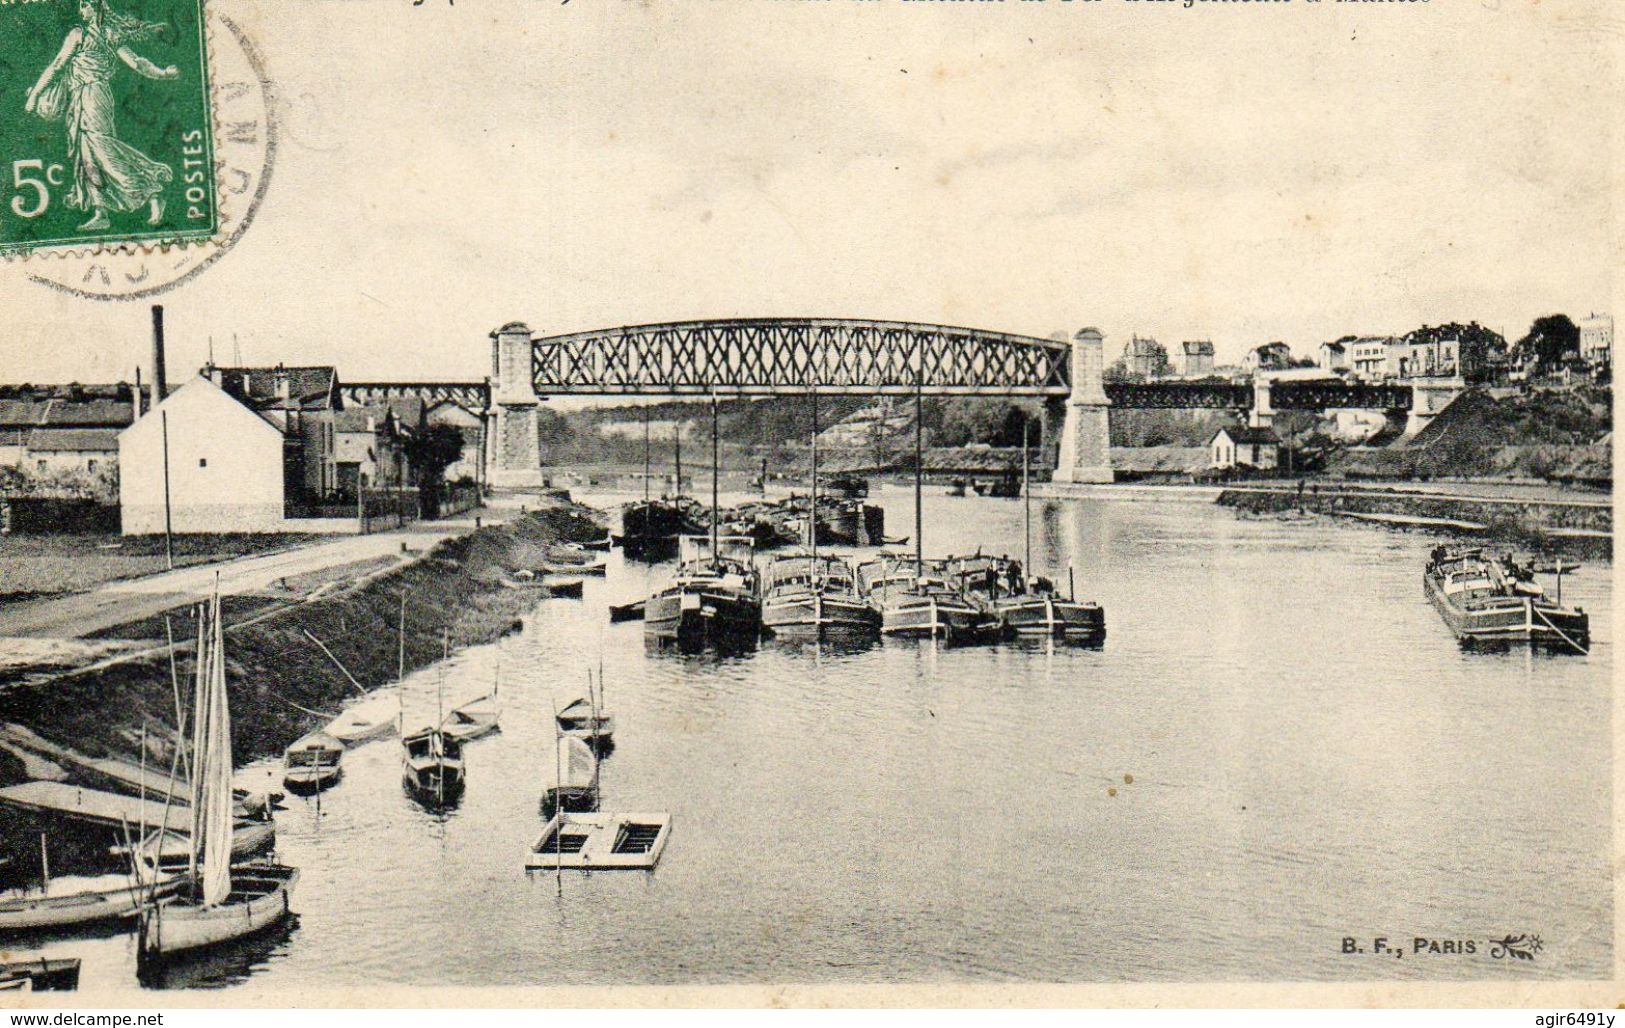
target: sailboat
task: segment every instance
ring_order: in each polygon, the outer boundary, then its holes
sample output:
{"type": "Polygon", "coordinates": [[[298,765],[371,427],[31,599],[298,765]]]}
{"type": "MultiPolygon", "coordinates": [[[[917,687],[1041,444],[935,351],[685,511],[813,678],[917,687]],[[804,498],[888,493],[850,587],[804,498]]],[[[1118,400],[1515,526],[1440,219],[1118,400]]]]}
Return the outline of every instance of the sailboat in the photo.
{"type": "MultiPolygon", "coordinates": [[[[442,807],[459,801],[464,789],[466,767],[463,754],[463,741],[443,728],[443,677],[437,685],[437,722],[411,732],[402,731],[403,757],[403,786],[422,804],[432,807],[442,807]]],[[[449,659],[449,637],[443,633],[442,677],[445,660],[449,659]]]]}
{"type": "Polygon", "coordinates": [[[138,965],[159,963],[174,954],[206,947],[251,935],[279,922],[290,913],[290,895],[300,873],[296,868],[269,862],[232,866],[232,754],[224,643],[218,592],[199,611],[199,637],[205,643],[198,648],[193,725],[194,766],[188,868],[181,888],[171,896],[155,899],[142,909],[138,935],[138,965]]]}
{"type": "Polygon", "coordinates": [[[500,715],[498,696],[500,685],[500,676],[489,693],[464,703],[448,712],[440,724],[441,733],[459,742],[465,742],[485,735],[497,729],[500,715]]]}
{"type": "Polygon", "coordinates": [[[306,794],[317,792],[337,782],[342,775],[342,759],[345,749],[342,741],[325,732],[318,730],[305,735],[286,748],[284,755],[284,784],[291,792],[306,794]]]}
{"type": "Polygon", "coordinates": [[[711,645],[720,649],[739,650],[755,645],[761,635],[762,609],[754,558],[754,540],[749,536],[719,536],[719,454],[717,401],[712,397],[712,485],[710,537],[684,536],[679,539],[679,567],[670,585],[650,596],[644,605],[645,641],[659,645],[675,643],[681,650],[692,651],[711,645]]]}

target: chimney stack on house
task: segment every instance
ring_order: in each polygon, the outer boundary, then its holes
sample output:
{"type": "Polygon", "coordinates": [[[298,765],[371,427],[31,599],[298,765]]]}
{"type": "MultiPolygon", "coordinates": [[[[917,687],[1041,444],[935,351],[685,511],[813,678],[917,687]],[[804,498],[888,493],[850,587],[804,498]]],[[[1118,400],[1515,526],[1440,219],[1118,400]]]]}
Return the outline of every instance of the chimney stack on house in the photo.
{"type": "Polygon", "coordinates": [[[164,399],[166,392],[165,345],[164,338],[164,313],[162,305],[154,304],[151,309],[153,330],[152,351],[153,376],[151,401],[148,409],[154,408],[164,399]]]}

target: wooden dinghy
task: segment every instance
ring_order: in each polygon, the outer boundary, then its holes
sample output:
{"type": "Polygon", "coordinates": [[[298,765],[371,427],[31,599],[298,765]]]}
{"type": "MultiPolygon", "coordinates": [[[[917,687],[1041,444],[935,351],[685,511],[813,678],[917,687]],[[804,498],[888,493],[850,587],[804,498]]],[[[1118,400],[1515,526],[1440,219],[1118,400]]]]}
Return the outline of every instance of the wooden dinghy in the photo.
{"type": "Polygon", "coordinates": [[[578,869],[583,870],[648,870],[654,868],[663,852],[670,835],[671,815],[666,813],[581,813],[559,812],[549,820],[526,856],[526,870],[578,869]]]}
{"type": "Polygon", "coordinates": [[[42,959],[0,963],[0,989],[10,990],[55,991],[73,991],[78,989],[81,964],[80,958],[42,959]]]}
{"type": "Polygon", "coordinates": [[[403,737],[403,784],[413,797],[426,804],[437,806],[455,802],[461,795],[465,786],[465,768],[461,741],[443,733],[439,728],[424,728],[403,737]]]}
{"type": "Polygon", "coordinates": [[[47,930],[116,920],[136,916],[144,903],[156,896],[161,898],[175,892],[181,881],[177,878],[166,879],[155,885],[133,884],[125,875],[108,876],[89,879],[61,878],[50,884],[56,891],[31,894],[0,894],[0,933],[47,930]]]}
{"type": "Polygon", "coordinates": [[[446,715],[440,727],[445,735],[460,742],[466,742],[497,730],[500,711],[495,691],[453,709],[446,715]]]}
{"type": "Polygon", "coordinates": [[[601,577],[607,575],[607,565],[602,561],[589,563],[552,560],[547,560],[538,565],[538,573],[554,576],[590,576],[601,577]]]}
{"type": "Polygon", "coordinates": [[[398,693],[391,689],[370,694],[359,702],[347,708],[323,728],[323,732],[348,746],[387,735],[395,729],[400,713],[400,699],[398,693]]]}
{"type": "Polygon", "coordinates": [[[596,711],[588,698],[578,698],[559,711],[556,718],[559,730],[564,737],[577,739],[603,747],[613,744],[615,726],[613,717],[601,711],[596,711]]]}
{"type": "Polygon", "coordinates": [[[297,740],[284,751],[284,783],[291,792],[306,794],[317,792],[337,782],[342,775],[342,759],[345,749],[342,741],[323,731],[314,731],[297,740]]]}

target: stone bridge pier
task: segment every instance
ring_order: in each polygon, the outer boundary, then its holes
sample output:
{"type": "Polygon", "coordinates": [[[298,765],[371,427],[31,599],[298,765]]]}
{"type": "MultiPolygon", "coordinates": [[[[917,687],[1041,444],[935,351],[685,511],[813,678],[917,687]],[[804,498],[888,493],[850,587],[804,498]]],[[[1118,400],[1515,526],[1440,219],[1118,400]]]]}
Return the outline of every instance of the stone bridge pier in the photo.
{"type": "Polygon", "coordinates": [[[488,479],[492,487],[498,489],[538,488],[543,485],[539,439],[539,408],[542,398],[536,393],[532,370],[532,332],[525,323],[511,322],[492,332],[492,386],[487,459],[488,479]]]}
{"type": "MultiPolygon", "coordinates": [[[[1103,336],[1097,328],[1087,327],[1078,331],[1071,341],[1070,368],[1071,393],[1064,402],[1064,413],[1060,420],[1060,434],[1057,443],[1057,463],[1052,480],[1057,483],[1111,483],[1114,478],[1110,457],[1109,434],[1109,399],[1104,390],[1103,336]]],[[[1046,421],[1053,421],[1048,416],[1052,408],[1046,404],[1046,421]]]]}

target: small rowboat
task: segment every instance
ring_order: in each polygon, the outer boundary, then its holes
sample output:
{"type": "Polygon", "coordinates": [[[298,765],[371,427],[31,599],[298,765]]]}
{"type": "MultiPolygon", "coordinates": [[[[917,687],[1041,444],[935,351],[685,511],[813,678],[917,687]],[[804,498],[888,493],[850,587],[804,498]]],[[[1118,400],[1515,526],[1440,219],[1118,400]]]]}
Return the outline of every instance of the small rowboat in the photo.
{"type": "Polygon", "coordinates": [[[336,782],[342,775],[342,759],[345,748],[342,741],[323,731],[317,731],[308,734],[289,746],[284,755],[284,783],[291,792],[307,794],[317,792],[336,782]]]}
{"type": "Polygon", "coordinates": [[[59,928],[120,919],[136,915],[144,902],[169,895],[180,885],[180,878],[167,879],[154,885],[132,884],[127,876],[119,875],[90,879],[62,878],[52,884],[57,889],[70,889],[74,891],[46,894],[0,896],[0,932],[18,932],[59,928]]]}
{"type": "Polygon", "coordinates": [[[444,719],[440,727],[445,735],[460,742],[465,742],[485,735],[497,728],[500,710],[494,692],[466,703],[450,711],[444,719]]]}
{"type": "Polygon", "coordinates": [[[595,738],[600,747],[612,745],[614,732],[614,718],[602,712],[594,713],[593,706],[587,698],[579,698],[570,703],[557,714],[556,718],[560,731],[565,737],[579,739],[591,743],[595,738]]]}
{"type": "Polygon", "coordinates": [[[433,728],[424,728],[404,736],[403,785],[420,802],[433,807],[454,803],[461,795],[465,786],[465,765],[460,741],[433,728]]]}
{"type": "Polygon", "coordinates": [[[386,735],[395,729],[400,713],[400,699],[398,693],[391,690],[377,692],[348,708],[323,728],[323,732],[345,744],[350,745],[386,735]]]}
{"type": "Polygon", "coordinates": [[[41,959],[29,961],[0,963],[0,989],[41,992],[46,991],[75,991],[78,987],[81,963],[80,958],[54,959],[41,959]]]}
{"type": "Polygon", "coordinates": [[[592,563],[551,560],[541,562],[538,568],[539,573],[550,575],[583,576],[606,576],[606,564],[601,561],[592,563]]]}

